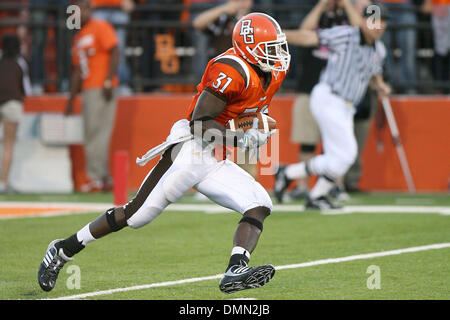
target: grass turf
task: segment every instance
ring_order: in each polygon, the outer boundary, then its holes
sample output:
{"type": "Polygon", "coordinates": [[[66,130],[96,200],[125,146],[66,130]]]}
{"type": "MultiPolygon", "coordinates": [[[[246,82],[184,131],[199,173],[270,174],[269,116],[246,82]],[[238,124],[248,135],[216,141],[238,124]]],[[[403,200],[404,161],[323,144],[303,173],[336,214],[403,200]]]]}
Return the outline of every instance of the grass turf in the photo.
{"type": "MultiPolygon", "coordinates": [[[[31,299],[52,298],[102,290],[214,275],[224,272],[232,245],[232,237],[240,215],[232,213],[215,214],[167,211],[149,225],[137,230],[127,228],[91,244],[61,271],[56,287],[49,293],[42,292],[36,281],[36,272],[49,242],[54,239],[68,237],[101,213],[40,218],[29,218],[0,220],[0,262],[0,299],[31,299]],[[81,289],[68,289],[66,282],[71,276],[68,272],[70,264],[80,267],[81,289]]],[[[450,299],[450,289],[450,248],[294,269],[278,270],[273,280],[263,288],[226,295],[218,290],[218,279],[92,297],[96,299],[217,299],[244,298],[296,300],[305,299],[450,299]],[[366,282],[370,275],[366,271],[371,264],[380,267],[381,289],[367,289],[366,282]]],[[[257,248],[252,254],[251,265],[270,263],[276,266],[446,242],[450,242],[450,217],[434,214],[374,214],[322,215],[316,212],[274,212],[266,221],[264,230],[257,248]]],[[[371,204],[433,205],[450,206],[448,195],[360,194],[352,197],[352,203],[360,205],[371,204]]],[[[98,202],[112,202],[111,194],[87,195],[16,195],[2,196],[4,201],[34,201],[57,202],[67,201],[98,202]]],[[[184,202],[190,202],[191,198],[185,197],[184,202]]]]}

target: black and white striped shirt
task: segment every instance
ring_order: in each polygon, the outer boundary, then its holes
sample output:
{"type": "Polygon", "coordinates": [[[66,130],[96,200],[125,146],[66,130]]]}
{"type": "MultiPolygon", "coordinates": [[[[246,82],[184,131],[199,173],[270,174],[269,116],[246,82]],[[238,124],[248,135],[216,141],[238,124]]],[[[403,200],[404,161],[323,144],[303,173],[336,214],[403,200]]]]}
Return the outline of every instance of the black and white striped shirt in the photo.
{"type": "Polygon", "coordinates": [[[331,88],[333,93],[354,104],[355,106],[359,104],[367,89],[370,79],[374,76],[382,73],[382,69],[383,61],[386,55],[386,49],[381,41],[376,40],[373,45],[367,44],[363,35],[360,29],[356,27],[346,26],[339,26],[328,29],[323,29],[318,31],[319,40],[321,45],[327,46],[330,50],[327,64],[320,77],[320,82],[326,82],[331,88]]]}

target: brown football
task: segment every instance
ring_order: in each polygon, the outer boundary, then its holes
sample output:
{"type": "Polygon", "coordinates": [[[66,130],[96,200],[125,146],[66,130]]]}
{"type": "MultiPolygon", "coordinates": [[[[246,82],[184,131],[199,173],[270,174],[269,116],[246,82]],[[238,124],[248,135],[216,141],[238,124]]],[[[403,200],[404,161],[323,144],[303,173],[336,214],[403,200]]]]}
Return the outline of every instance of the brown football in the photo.
{"type": "Polygon", "coordinates": [[[253,121],[256,117],[259,119],[258,128],[265,133],[267,133],[276,128],[276,121],[268,115],[258,112],[253,112],[249,113],[244,113],[239,115],[233,119],[229,120],[226,125],[226,128],[232,130],[232,131],[241,130],[245,131],[253,127],[253,121]]]}

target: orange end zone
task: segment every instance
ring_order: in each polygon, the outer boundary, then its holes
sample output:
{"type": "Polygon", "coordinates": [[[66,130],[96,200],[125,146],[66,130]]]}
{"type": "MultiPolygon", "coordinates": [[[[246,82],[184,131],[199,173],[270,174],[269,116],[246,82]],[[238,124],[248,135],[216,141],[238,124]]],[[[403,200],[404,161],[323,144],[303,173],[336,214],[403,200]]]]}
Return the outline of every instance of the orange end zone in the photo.
{"type": "Polygon", "coordinates": [[[105,210],[108,205],[83,205],[79,206],[73,205],[56,205],[37,203],[2,203],[0,207],[0,219],[5,218],[30,217],[66,215],[66,214],[87,213],[101,211],[105,210]]]}

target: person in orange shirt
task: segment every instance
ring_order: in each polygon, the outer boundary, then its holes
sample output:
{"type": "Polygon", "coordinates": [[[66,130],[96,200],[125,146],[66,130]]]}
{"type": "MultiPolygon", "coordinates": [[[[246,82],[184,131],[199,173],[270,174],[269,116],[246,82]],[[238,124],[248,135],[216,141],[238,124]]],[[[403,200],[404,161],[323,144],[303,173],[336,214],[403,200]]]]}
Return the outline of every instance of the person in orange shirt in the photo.
{"type": "Polygon", "coordinates": [[[130,19],[130,14],[134,9],[135,5],[133,0],[91,0],[91,2],[94,7],[93,18],[107,21],[113,25],[117,34],[120,57],[118,67],[118,75],[120,84],[118,88],[119,94],[128,94],[131,92],[130,85],[131,87],[130,79],[131,81],[130,69],[125,54],[127,35],[127,30],[125,27],[116,25],[125,25],[129,23],[130,19]]]}
{"type": "Polygon", "coordinates": [[[119,59],[118,40],[114,29],[108,22],[91,18],[93,8],[89,0],[77,0],[76,4],[80,7],[81,28],[74,37],[72,49],[72,62],[73,68],[72,73],[69,99],[66,106],[66,114],[72,113],[75,96],[81,91],[83,100],[84,144],[86,158],[87,174],[91,181],[81,187],[81,192],[102,191],[112,190],[112,180],[109,170],[109,144],[115,118],[117,99],[115,90],[118,84],[117,69],[119,59]]]}

